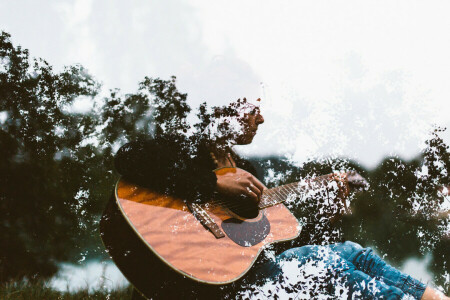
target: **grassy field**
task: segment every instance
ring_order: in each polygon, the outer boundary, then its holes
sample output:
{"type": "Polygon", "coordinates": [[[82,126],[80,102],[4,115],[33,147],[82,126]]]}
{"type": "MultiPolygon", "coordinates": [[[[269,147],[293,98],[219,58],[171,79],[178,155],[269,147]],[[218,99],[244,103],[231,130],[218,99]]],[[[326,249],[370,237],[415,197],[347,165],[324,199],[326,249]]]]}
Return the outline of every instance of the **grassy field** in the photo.
{"type": "Polygon", "coordinates": [[[33,300],[37,299],[54,300],[58,299],[65,300],[97,299],[120,300],[130,300],[131,298],[132,289],[130,286],[126,288],[109,291],[105,290],[100,290],[89,293],[87,289],[78,291],[74,293],[56,291],[49,287],[47,282],[39,282],[27,283],[23,282],[21,283],[13,282],[0,284],[0,299],[5,300],[33,300]]]}

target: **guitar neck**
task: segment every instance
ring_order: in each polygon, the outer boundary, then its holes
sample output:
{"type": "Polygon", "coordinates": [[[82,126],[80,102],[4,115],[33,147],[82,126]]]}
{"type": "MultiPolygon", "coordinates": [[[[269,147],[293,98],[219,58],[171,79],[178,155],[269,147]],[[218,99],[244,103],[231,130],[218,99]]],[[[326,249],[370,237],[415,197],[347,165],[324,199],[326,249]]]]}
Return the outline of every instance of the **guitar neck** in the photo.
{"type": "Polygon", "coordinates": [[[263,209],[269,207],[285,202],[287,199],[293,195],[297,196],[302,194],[307,188],[311,188],[312,184],[329,182],[333,177],[329,175],[324,175],[305,181],[299,181],[288,184],[282,185],[274,188],[268,189],[263,192],[262,198],[258,205],[259,209],[263,209]]]}

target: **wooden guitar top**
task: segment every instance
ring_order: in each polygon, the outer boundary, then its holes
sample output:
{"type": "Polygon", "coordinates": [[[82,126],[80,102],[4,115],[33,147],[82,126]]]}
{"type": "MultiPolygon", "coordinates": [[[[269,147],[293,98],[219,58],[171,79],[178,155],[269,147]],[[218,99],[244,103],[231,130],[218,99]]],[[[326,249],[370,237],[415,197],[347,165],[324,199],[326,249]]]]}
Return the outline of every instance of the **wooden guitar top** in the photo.
{"type": "MultiPolygon", "coordinates": [[[[279,204],[263,209],[256,219],[242,219],[233,222],[233,230],[242,231],[235,233],[240,234],[253,227],[266,218],[270,224],[270,228],[265,228],[267,233],[263,240],[253,245],[247,244],[243,247],[230,237],[233,232],[229,232],[222,238],[217,238],[198,221],[181,199],[155,193],[148,189],[137,186],[122,179],[116,184],[116,201],[125,219],[142,241],[147,245],[149,249],[169,266],[183,275],[200,282],[212,284],[226,284],[238,280],[250,269],[259,254],[266,245],[280,241],[295,239],[300,233],[300,227],[297,220],[283,204],[279,204]]],[[[224,228],[222,223],[236,218],[227,209],[217,205],[207,204],[202,207],[220,228],[224,228]]],[[[247,231],[247,236],[253,233],[247,231]]]]}

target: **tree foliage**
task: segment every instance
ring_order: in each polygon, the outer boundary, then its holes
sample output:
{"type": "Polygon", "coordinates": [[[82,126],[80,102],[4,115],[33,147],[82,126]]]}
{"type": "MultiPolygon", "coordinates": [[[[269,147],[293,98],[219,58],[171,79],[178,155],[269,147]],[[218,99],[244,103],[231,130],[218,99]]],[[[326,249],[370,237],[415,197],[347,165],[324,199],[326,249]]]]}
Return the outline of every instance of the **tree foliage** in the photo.
{"type": "Polygon", "coordinates": [[[101,85],[80,65],[66,67],[63,71],[57,72],[44,60],[30,58],[28,51],[12,44],[10,35],[2,31],[0,38],[0,169],[2,173],[0,180],[0,239],[5,246],[0,248],[0,281],[23,276],[29,278],[50,276],[55,272],[59,261],[82,259],[90,252],[103,252],[97,230],[98,217],[112,191],[116,176],[113,166],[113,155],[119,146],[128,141],[169,132],[185,132],[188,128],[185,119],[190,110],[185,101],[187,95],[177,92],[175,76],[168,80],[144,78],[135,94],[122,95],[119,90],[111,90],[109,95],[101,99],[97,96],[101,85]],[[78,113],[74,107],[79,99],[89,100],[94,108],[88,112],[78,113]]]}
{"type": "MultiPolygon", "coordinates": [[[[57,262],[78,259],[103,252],[97,229],[97,222],[117,178],[113,165],[113,155],[120,146],[129,141],[168,134],[200,137],[218,111],[209,111],[205,102],[200,106],[197,115],[199,121],[191,127],[186,119],[191,110],[186,102],[187,96],[177,90],[175,76],[167,80],[145,77],[136,93],[124,95],[117,89],[111,90],[107,96],[99,97],[100,85],[81,65],[74,65],[57,72],[44,60],[30,58],[28,51],[12,44],[10,35],[2,31],[0,38],[0,172],[0,242],[0,282],[19,277],[49,277],[57,270],[57,262]],[[80,99],[89,100],[93,108],[87,112],[79,113],[73,108],[80,99]]],[[[344,159],[334,160],[310,161],[298,169],[278,157],[252,159],[261,174],[272,172],[271,180],[265,183],[270,186],[337,171],[354,169],[370,180],[371,187],[368,191],[353,197],[352,215],[343,218],[341,230],[326,225],[317,210],[323,203],[316,198],[293,207],[295,215],[307,224],[302,233],[303,243],[318,243],[336,241],[344,239],[357,241],[366,246],[375,246],[391,263],[398,265],[411,256],[422,256],[426,253],[432,253],[432,267],[436,282],[443,286],[448,285],[450,242],[448,235],[449,218],[439,214],[439,208],[447,199],[442,192],[442,187],[449,185],[450,156],[447,146],[439,135],[443,129],[437,127],[432,133],[421,156],[411,161],[405,161],[397,157],[388,157],[373,170],[366,170],[355,163],[344,159]]]]}
{"type": "Polygon", "coordinates": [[[50,275],[56,268],[51,262],[67,258],[67,246],[72,238],[76,216],[67,208],[71,205],[78,205],[73,201],[79,187],[76,178],[83,173],[83,159],[85,154],[91,151],[88,146],[80,146],[84,136],[92,129],[90,115],[70,114],[65,111],[79,96],[93,97],[97,93],[98,85],[80,65],[65,68],[62,72],[56,74],[46,61],[39,59],[30,59],[28,51],[12,45],[9,34],[3,32],[0,36],[0,108],[3,118],[0,128],[0,166],[2,174],[0,178],[1,218],[0,238],[5,246],[0,248],[0,281],[15,276],[27,276],[39,272],[43,275],[50,275]]]}

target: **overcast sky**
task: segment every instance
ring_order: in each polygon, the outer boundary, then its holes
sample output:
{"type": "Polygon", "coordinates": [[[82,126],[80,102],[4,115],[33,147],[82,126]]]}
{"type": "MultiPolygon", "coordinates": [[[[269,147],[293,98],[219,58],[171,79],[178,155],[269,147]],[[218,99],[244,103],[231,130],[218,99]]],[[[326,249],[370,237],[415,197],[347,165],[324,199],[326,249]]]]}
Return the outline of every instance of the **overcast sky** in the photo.
{"type": "MultiPolygon", "coordinates": [[[[299,162],[318,155],[336,155],[354,158],[366,166],[374,166],[384,155],[397,154],[404,158],[411,158],[419,153],[432,123],[450,126],[450,17],[450,1],[363,1],[359,0],[331,1],[178,1],[60,0],[0,0],[0,28],[12,34],[13,42],[31,50],[31,56],[43,57],[57,68],[80,62],[107,88],[120,88],[124,93],[136,91],[138,82],[146,76],[166,78],[176,74],[179,90],[188,93],[189,104],[194,107],[205,100],[212,105],[221,105],[241,97],[262,98],[262,110],[266,119],[252,145],[240,150],[255,154],[290,154],[299,162]]],[[[444,137],[449,144],[450,135],[447,131],[444,137]]]]}

